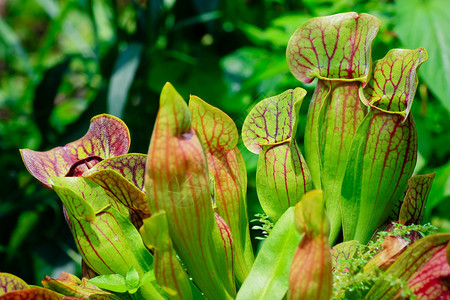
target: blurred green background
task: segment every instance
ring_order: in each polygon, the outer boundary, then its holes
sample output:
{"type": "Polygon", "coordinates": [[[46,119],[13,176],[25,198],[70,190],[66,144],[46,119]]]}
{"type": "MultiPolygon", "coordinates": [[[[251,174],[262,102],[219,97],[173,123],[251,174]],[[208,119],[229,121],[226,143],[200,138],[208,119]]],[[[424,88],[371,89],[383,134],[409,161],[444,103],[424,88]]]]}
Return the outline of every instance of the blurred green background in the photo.
{"type": "MultiPolygon", "coordinates": [[[[73,0],[10,0],[0,2],[0,186],[0,272],[11,272],[23,278],[29,283],[38,283],[46,275],[57,277],[62,270],[79,274],[80,260],[63,216],[60,203],[55,194],[39,185],[28,173],[22,162],[18,148],[29,148],[43,151],[79,138],[87,131],[90,118],[97,114],[107,112],[122,118],[130,128],[132,139],[131,152],[146,153],[158,107],[159,93],[166,81],[170,81],[185,99],[193,94],[222,109],[232,117],[240,128],[247,113],[255,102],[301,85],[309,92],[302,108],[298,134],[301,142],[308,101],[315,84],[305,85],[295,80],[289,72],[285,59],[285,49],[289,38],[296,28],[311,17],[353,11],[373,14],[383,22],[373,47],[373,60],[380,59],[391,48],[415,48],[422,46],[428,50],[429,59],[419,71],[420,83],[412,110],[416,121],[419,138],[419,157],[416,173],[437,172],[426,212],[426,221],[439,226],[442,231],[450,231],[450,90],[450,2],[445,0],[358,1],[296,0],[73,0]]],[[[249,212],[251,216],[260,211],[255,192],[255,170],[257,157],[240,146],[248,167],[249,179],[249,212]]]]}

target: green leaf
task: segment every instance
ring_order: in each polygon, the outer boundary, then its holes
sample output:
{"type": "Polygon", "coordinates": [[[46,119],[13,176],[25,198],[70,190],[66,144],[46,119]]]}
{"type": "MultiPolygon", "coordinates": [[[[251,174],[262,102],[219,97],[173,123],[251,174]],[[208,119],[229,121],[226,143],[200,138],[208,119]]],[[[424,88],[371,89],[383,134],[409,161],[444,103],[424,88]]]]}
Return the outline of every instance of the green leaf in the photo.
{"type": "Polygon", "coordinates": [[[146,155],[140,154],[127,154],[103,160],[90,169],[83,173],[83,177],[91,179],[96,183],[101,186],[108,196],[115,200],[111,204],[118,210],[126,215],[119,203],[125,205],[128,209],[148,215],[150,214],[143,185],[144,183],[144,175],[146,155]]]}
{"type": "Polygon", "coordinates": [[[360,82],[333,82],[331,85],[331,91],[330,96],[322,100],[320,112],[317,121],[318,132],[319,137],[317,141],[319,146],[321,184],[324,195],[326,208],[331,225],[330,242],[334,243],[341,229],[342,219],[341,221],[340,198],[342,182],[346,169],[347,159],[350,153],[351,144],[357,129],[366,114],[366,109],[359,99],[358,90],[360,86],[360,82]]]}
{"type": "MultiPolygon", "coordinates": [[[[138,231],[130,221],[111,206],[109,198],[99,185],[95,184],[92,180],[80,177],[52,177],[53,187],[67,209],[69,219],[77,248],[87,265],[100,275],[121,274],[126,274],[132,265],[141,276],[152,270],[153,257],[145,247],[138,231]]],[[[140,288],[138,292],[147,297],[158,299],[162,297],[151,283],[140,288]]]]}
{"type": "Polygon", "coordinates": [[[286,54],[289,67],[293,75],[299,80],[305,83],[311,83],[316,76],[320,79],[351,81],[360,81],[365,83],[370,73],[371,55],[371,44],[377,33],[380,22],[377,18],[367,14],[359,14],[352,12],[323,17],[313,18],[301,25],[292,36],[288,44],[286,54]]]}
{"type": "Polygon", "coordinates": [[[262,151],[259,156],[256,175],[256,183],[258,198],[265,213],[269,216],[271,220],[276,221],[289,207],[293,206],[301,199],[302,195],[312,188],[312,183],[308,168],[305,161],[295,140],[291,143],[286,143],[275,146],[263,146],[262,151]]]}
{"type": "Polygon", "coordinates": [[[418,83],[417,70],[428,58],[427,51],[421,47],[415,50],[401,49],[394,49],[389,51],[385,57],[375,62],[373,73],[372,77],[365,88],[360,90],[361,101],[366,105],[385,112],[396,113],[403,116],[404,120],[408,117],[414,98],[418,83]]]}
{"type": "Polygon", "coordinates": [[[450,111],[450,75],[448,71],[450,68],[450,59],[448,50],[450,47],[450,37],[448,34],[450,27],[448,20],[450,19],[450,7],[448,1],[444,0],[431,0],[427,1],[415,0],[411,1],[407,0],[396,1],[397,19],[395,30],[404,46],[411,48],[423,47],[427,49],[430,58],[427,64],[422,67],[419,73],[421,77],[429,87],[433,93],[447,110],[450,111]]]}
{"type": "MultiPolygon", "coordinates": [[[[176,254],[169,232],[169,226],[167,222],[167,217],[165,211],[158,211],[149,218],[144,219],[140,232],[144,242],[148,248],[154,249],[154,267],[156,280],[163,290],[168,294],[171,299],[192,299],[192,293],[189,284],[189,280],[176,254]]],[[[142,283],[145,282],[145,278],[142,278],[142,283]]]]}
{"type": "Polygon", "coordinates": [[[351,148],[341,190],[341,208],[344,240],[357,240],[362,243],[366,243],[378,227],[384,223],[398,200],[403,194],[407,185],[407,181],[413,173],[417,155],[417,139],[414,121],[411,115],[403,123],[403,117],[399,115],[394,115],[375,110],[371,110],[365,118],[357,130],[351,148]]]}
{"type": "Polygon", "coordinates": [[[121,293],[125,293],[128,289],[126,283],[125,277],[119,274],[111,274],[109,275],[103,275],[99,276],[89,279],[89,282],[93,284],[102,289],[104,289],[115,292],[121,293]]]}
{"type": "Polygon", "coordinates": [[[297,230],[304,235],[296,251],[290,268],[289,277],[289,286],[287,298],[291,300],[296,299],[311,299],[330,300],[333,290],[332,281],[332,258],[328,240],[328,236],[330,231],[330,224],[324,209],[324,205],[323,192],[319,190],[314,190],[305,194],[300,201],[295,207],[295,225],[297,230]]]}
{"type": "Polygon", "coordinates": [[[321,179],[321,160],[319,146],[319,133],[322,127],[321,118],[321,110],[329,100],[331,92],[331,83],[324,80],[318,80],[317,84],[308,109],[304,139],[305,159],[309,168],[315,188],[320,189],[322,188],[321,179]]]}
{"type": "Polygon", "coordinates": [[[125,279],[126,287],[130,294],[134,294],[138,289],[140,285],[140,281],[138,272],[136,270],[132,265],[126,275],[125,279]]]}
{"type": "Polygon", "coordinates": [[[242,138],[247,149],[259,155],[256,178],[258,198],[264,211],[275,221],[283,214],[288,207],[295,205],[304,193],[312,187],[309,171],[295,140],[295,133],[297,126],[297,115],[306,91],[300,88],[289,90],[279,95],[262,100],[254,107],[245,120],[242,129],[242,138]]]}
{"type": "Polygon", "coordinates": [[[397,49],[391,51],[383,58],[377,61],[374,67],[373,75],[365,88],[360,88],[360,95],[364,103],[372,108],[360,125],[355,134],[349,154],[347,166],[341,189],[341,209],[343,225],[344,240],[358,239],[361,243],[366,243],[372,235],[377,227],[384,223],[403,194],[408,180],[413,173],[417,158],[417,134],[413,116],[408,114],[417,86],[416,74],[417,69],[426,58],[426,52],[422,49],[413,50],[397,49]]]}
{"type": "Polygon", "coordinates": [[[237,147],[239,136],[236,126],[231,118],[222,111],[208,104],[196,96],[191,96],[189,104],[192,120],[192,126],[197,133],[202,144],[206,155],[209,171],[211,192],[213,195],[213,200],[219,214],[224,220],[231,230],[233,238],[233,244],[234,260],[233,265],[238,281],[243,282],[249,271],[254,260],[253,252],[251,244],[246,202],[247,175],[243,159],[237,147]]]}
{"type": "Polygon", "coordinates": [[[14,291],[19,291],[24,290],[29,288],[28,284],[20,278],[14,275],[7,273],[0,273],[0,296],[6,293],[14,291]]]}
{"type": "Polygon", "coordinates": [[[110,80],[107,99],[108,107],[108,113],[116,116],[120,118],[122,117],[129,91],[140,62],[143,47],[141,44],[131,43],[120,53],[114,68],[113,74],[110,80]]]}
{"type": "Polygon", "coordinates": [[[430,193],[428,199],[426,209],[426,215],[430,215],[433,208],[444,202],[445,200],[450,198],[450,162],[446,164],[435,170],[436,176],[435,180],[433,182],[430,193]]]}
{"type": "Polygon", "coordinates": [[[24,163],[30,173],[42,184],[48,188],[52,188],[47,179],[53,176],[60,177],[76,173],[81,173],[103,159],[116,156],[122,155],[127,153],[130,145],[130,135],[128,129],[124,123],[119,119],[109,115],[103,114],[98,115],[91,119],[91,123],[88,132],[81,138],[62,147],[57,147],[45,152],[42,152],[25,149],[20,150],[24,163]]]}
{"type": "Polygon", "coordinates": [[[416,224],[420,224],[422,220],[424,214],[428,196],[429,192],[430,192],[433,180],[435,177],[435,173],[424,175],[417,175],[408,180],[408,188],[403,202],[401,207],[398,221],[402,224],[407,225],[416,224]]]}
{"type": "Polygon", "coordinates": [[[208,168],[204,152],[196,133],[191,127],[191,117],[186,103],[173,87],[168,82],[161,91],[160,106],[149,148],[146,170],[145,186],[147,191],[149,208],[153,214],[163,209],[167,215],[170,235],[179,255],[195,282],[207,297],[223,299],[233,298],[235,293],[233,286],[235,282],[230,282],[225,266],[226,257],[218,254],[214,246],[213,234],[218,233],[211,203],[208,168]]]}
{"type": "Polygon", "coordinates": [[[305,89],[297,88],[294,90],[289,90],[279,95],[264,99],[257,104],[247,116],[242,127],[242,139],[247,149],[255,154],[259,154],[261,150],[261,146],[272,146],[284,143],[290,143],[294,140],[297,127],[298,114],[301,104],[306,93],[305,89]]]}
{"type": "Polygon", "coordinates": [[[295,228],[294,219],[294,207],[287,210],[279,219],[272,230],[269,236],[265,241],[261,249],[256,258],[252,268],[247,278],[242,285],[237,295],[237,300],[256,299],[266,299],[270,300],[283,299],[288,289],[288,283],[289,271],[294,254],[302,236],[295,228]]]}
{"type": "Polygon", "coordinates": [[[62,272],[59,277],[55,279],[50,277],[51,276],[46,276],[42,281],[43,286],[46,288],[67,296],[82,297],[101,297],[101,299],[110,300],[118,300],[121,298],[112,293],[105,291],[101,290],[100,288],[86,280],[86,278],[80,279],[73,275],[65,272],[62,272]]]}
{"type": "Polygon", "coordinates": [[[343,261],[346,261],[352,258],[358,249],[358,241],[354,240],[350,240],[350,241],[343,242],[335,245],[331,250],[332,263],[333,267],[335,267],[340,263],[343,261]]]}

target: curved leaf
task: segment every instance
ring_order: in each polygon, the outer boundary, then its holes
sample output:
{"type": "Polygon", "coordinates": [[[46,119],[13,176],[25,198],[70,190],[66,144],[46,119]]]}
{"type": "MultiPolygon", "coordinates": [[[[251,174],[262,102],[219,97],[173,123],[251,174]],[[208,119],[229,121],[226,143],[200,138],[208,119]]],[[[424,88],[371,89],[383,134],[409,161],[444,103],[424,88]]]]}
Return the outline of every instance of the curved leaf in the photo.
{"type": "Polygon", "coordinates": [[[169,233],[169,226],[167,222],[166,214],[164,211],[160,211],[154,214],[150,218],[144,219],[144,223],[140,230],[144,243],[150,248],[154,248],[154,264],[155,276],[157,281],[164,291],[168,294],[171,299],[192,299],[192,293],[189,284],[189,280],[183,268],[178,259],[175,251],[173,247],[172,240],[169,233]]]}
{"type": "Polygon", "coordinates": [[[116,171],[135,186],[142,191],[144,191],[145,164],[146,163],[147,155],[138,153],[132,153],[108,158],[103,160],[84,173],[84,177],[100,170],[112,170],[116,171]]]}
{"type": "Polygon", "coordinates": [[[17,291],[15,291],[9,292],[0,296],[0,300],[26,300],[33,299],[54,300],[62,300],[64,296],[55,292],[44,288],[37,287],[33,287],[28,289],[17,291]]]}
{"type": "Polygon", "coordinates": [[[256,105],[247,116],[242,127],[242,139],[247,149],[255,154],[259,154],[261,150],[261,146],[269,146],[289,142],[289,143],[294,139],[298,120],[297,116],[303,99],[306,94],[305,90],[301,88],[286,91],[279,95],[265,99],[256,104],[256,105]]]}
{"type": "Polygon", "coordinates": [[[305,83],[310,83],[316,76],[320,79],[351,81],[361,81],[364,85],[370,73],[371,55],[371,45],[373,40],[377,33],[380,23],[379,19],[367,14],[359,14],[351,12],[329,16],[313,18],[301,25],[294,33],[289,41],[286,53],[289,67],[293,75],[299,80],[305,83]]]}
{"type": "Polygon", "coordinates": [[[305,161],[295,140],[293,142],[272,146],[263,146],[262,151],[259,156],[256,175],[256,183],[258,198],[263,209],[270,218],[275,221],[290,207],[295,205],[307,191],[311,190],[312,186],[311,176],[305,161]]]}
{"type": "Polygon", "coordinates": [[[213,196],[213,200],[219,214],[230,227],[233,238],[234,264],[234,269],[238,280],[242,283],[249,272],[254,259],[250,238],[249,226],[248,222],[246,202],[246,189],[247,175],[244,162],[240,153],[236,146],[239,138],[238,132],[236,126],[230,117],[220,110],[208,104],[199,98],[192,95],[189,104],[192,120],[192,126],[197,133],[205,151],[207,160],[209,173],[211,178],[211,187],[213,196]]]}
{"type": "Polygon", "coordinates": [[[362,102],[366,105],[380,110],[385,112],[396,113],[402,116],[404,121],[408,117],[414,98],[416,90],[418,84],[417,71],[421,64],[427,60],[428,56],[425,48],[419,48],[415,50],[399,49],[390,50],[385,57],[375,62],[373,71],[373,75],[364,89],[362,89],[360,94],[362,102]]]}
{"type": "Polygon", "coordinates": [[[289,276],[289,287],[287,297],[289,299],[321,299],[326,300],[330,299],[333,291],[332,284],[332,261],[328,238],[330,230],[330,224],[324,210],[324,205],[323,192],[319,190],[313,190],[304,195],[301,200],[295,207],[295,224],[298,231],[304,234],[303,238],[298,246],[291,265],[289,276]]]}
{"type": "Polygon", "coordinates": [[[402,116],[389,114],[376,110],[371,110],[359,127],[355,135],[351,148],[341,190],[341,206],[344,240],[358,240],[362,243],[366,243],[373,234],[377,227],[384,223],[396,202],[401,196],[406,188],[407,182],[414,170],[417,154],[417,136],[414,121],[411,115],[404,122],[402,116]]]}
{"type": "MultiPolygon", "coordinates": [[[[436,253],[445,249],[450,239],[450,234],[434,234],[418,240],[415,242],[405,250],[390,268],[386,271],[390,276],[392,278],[397,278],[408,281],[417,274],[421,276],[425,274],[417,273],[423,266],[432,261],[436,253]]],[[[400,292],[400,287],[391,285],[390,281],[386,280],[377,280],[367,295],[366,299],[391,299],[400,292]]]]}
{"type": "Polygon", "coordinates": [[[87,134],[78,140],[70,143],[62,147],[57,147],[45,152],[42,152],[25,149],[20,150],[23,160],[29,172],[45,186],[51,189],[48,179],[54,176],[62,177],[67,175],[71,169],[79,160],[82,164],[74,166],[79,168],[81,172],[88,169],[103,159],[115,156],[126,154],[128,151],[130,143],[130,137],[128,129],[124,123],[119,119],[110,115],[102,114],[91,119],[91,123],[87,134]]]}
{"type": "Polygon", "coordinates": [[[9,292],[15,291],[19,291],[24,290],[29,288],[28,284],[20,278],[14,275],[7,273],[0,273],[0,295],[2,295],[9,292]]]}
{"type": "Polygon", "coordinates": [[[448,242],[447,247],[442,247],[441,249],[434,253],[433,257],[427,262],[412,276],[408,282],[408,286],[414,294],[416,294],[419,299],[449,299],[450,297],[449,281],[450,275],[450,266],[447,260],[446,254],[446,250],[450,248],[449,244],[448,242]]]}
{"type": "Polygon", "coordinates": [[[51,276],[46,276],[42,281],[43,286],[46,288],[67,296],[82,297],[87,297],[95,295],[101,297],[101,299],[109,300],[119,300],[119,297],[109,292],[101,290],[96,286],[90,283],[84,278],[81,280],[74,275],[64,272],[62,272],[59,277],[55,279],[50,277],[51,276]]]}
{"type": "MultiPolygon", "coordinates": [[[[152,269],[152,256],[143,243],[138,231],[128,219],[111,206],[109,198],[100,186],[88,179],[80,177],[52,177],[53,187],[65,206],[72,225],[72,231],[77,248],[87,265],[100,275],[118,274],[124,276],[132,266],[137,270],[141,278],[152,269]]],[[[152,284],[148,284],[141,287],[137,292],[160,300],[160,295],[152,284]]]]}
{"type": "Polygon", "coordinates": [[[161,91],[160,106],[149,148],[146,171],[145,187],[148,195],[147,199],[151,213],[161,210],[166,211],[170,235],[177,251],[192,277],[201,290],[208,297],[222,299],[232,298],[234,294],[233,283],[229,281],[226,270],[222,269],[226,258],[218,255],[215,251],[213,237],[214,229],[217,225],[214,218],[210,194],[208,168],[202,146],[195,132],[191,128],[191,120],[187,104],[168,82],[161,91]]]}
{"type": "Polygon", "coordinates": [[[398,221],[400,224],[409,225],[414,224],[418,224],[422,221],[429,192],[430,192],[432,183],[435,177],[435,173],[424,175],[418,175],[414,176],[408,180],[408,189],[404,200],[401,207],[398,221]]]}

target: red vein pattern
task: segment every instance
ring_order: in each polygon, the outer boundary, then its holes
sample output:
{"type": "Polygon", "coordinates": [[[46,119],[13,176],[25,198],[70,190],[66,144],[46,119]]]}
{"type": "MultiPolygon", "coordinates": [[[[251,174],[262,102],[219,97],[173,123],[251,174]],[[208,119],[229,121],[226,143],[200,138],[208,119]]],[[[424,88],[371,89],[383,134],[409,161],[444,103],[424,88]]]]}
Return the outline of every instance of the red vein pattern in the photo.
{"type": "Polygon", "coordinates": [[[264,211],[275,221],[291,206],[295,205],[304,193],[312,188],[311,175],[295,140],[295,133],[297,126],[297,115],[306,91],[297,87],[295,90],[289,90],[279,95],[263,100],[256,105],[245,119],[242,130],[242,137],[246,148],[259,155],[256,178],[258,198],[264,211]]]}
{"type": "Polygon", "coordinates": [[[105,159],[100,162],[87,171],[86,171],[85,175],[90,175],[97,171],[104,170],[113,170],[117,172],[121,175],[131,183],[137,188],[144,192],[144,185],[145,167],[147,155],[141,154],[127,154],[113,157],[105,159]]]}
{"type": "Polygon", "coordinates": [[[448,246],[442,245],[438,251],[434,253],[433,257],[427,262],[412,276],[408,282],[408,287],[417,295],[417,299],[437,300],[440,299],[450,299],[450,266],[447,260],[446,249],[447,251],[448,246]]]}
{"type": "Polygon", "coordinates": [[[47,180],[52,176],[62,177],[67,175],[73,165],[79,161],[91,157],[101,158],[91,162],[96,163],[102,159],[122,155],[127,153],[130,145],[130,137],[128,129],[124,123],[119,119],[110,115],[103,114],[92,118],[89,130],[85,136],[62,147],[57,147],[45,152],[34,151],[27,149],[20,150],[24,163],[28,170],[41,184],[50,189],[51,187],[47,180]]]}
{"type": "Polygon", "coordinates": [[[86,281],[86,277],[81,280],[77,277],[71,274],[64,272],[62,272],[59,277],[55,279],[49,276],[45,276],[45,277],[42,281],[43,286],[48,289],[55,291],[62,294],[66,296],[81,297],[87,298],[91,296],[91,298],[96,298],[108,300],[119,300],[120,298],[114,294],[106,291],[102,290],[96,286],[86,281]]]}
{"type": "Polygon", "coordinates": [[[357,134],[358,141],[353,143],[348,162],[347,170],[343,181],[341,205],[343,220],[344,240],[356,239],[365,244],[370,238],[375,230],[386,221],[397,200],[404,192],[408,180],[412,174],[416,163],[417,155],[417,135],[414,121],[411,115],[404,123],[402,116],[389,114],[372,109],[367,116],[357,134]]]}
{"type": "Polygon", "coordinates": [[[295,206],[295,224],[298,231],[304,235],[297,249],[292,262],[289,275],[289,286],[287,298],[291,300],[310,299],[320,299],[327,300],[331,298],[332,290],[332,258],[328,240],[329,230],[329,222],[324,210],[323,192],[315,190],[304,195],[299,203],[295,206]]]}
{"type": "Polygon", "coordinates": [[[297,126],[297,116],[303,99],[306,94],[306,90],[299,88],[286,91],[279,95],[264,99],[255,105],[251,112],[247,115],[242,128],[242,139],[247,149],[256,154],[260,153],[262,145],[271,145],[285,142],[289,142],[295,137],[295,133],[297,126]]]}
{"type": "Polygon", "coordinates": [[[347,160],[351,148],[351,144],[357,129],[366,114],[366,109],[359,100],[358,91],[361,83],[355,82],[336,82],[332,84],[330,97],[325,101],[321,111],[322,115],[319,120],[319,146],[321,165],[321,182],[327,210],[331,225],[330,241],[334,241],[337,237],[341,228],[341,220],[340,199],[342,180],[344,176],[346,168],[347,160]]]}
{"type": "Polygon", "coordinates": [[[372,77],[363,91],[361,99],[366,105],[378,109],[402,115],[405,121],[408,116],[411,108],[418,83],[417,71],[421,64],[427,60],[428,56],[425,48],[419,48],[415,50],[401,49],[394,49],[389,51],[385,57],[375,62],[372,77]]]}
{"type": "Polygon", "coordinates": [[[28,288],[28,284],[20,278],[8,273],[0,273],[0,295],[1,295],[8,292],[14,291],[18,291],[23,290],[28,288]]]}
{"type": "Polygon", "coordinates": [[[154,248],[154,269],[156,280],[163,290],[173,299],[192,299],[192,293],[189,284],[189,280],[181,264],[178,259],[170,235],[166,215],[164,211],[159,211],[150,218],[144,219],[144,225],[140,230],[142,236],[145,244],[150,248],[154,248]]]}
{"type": "Polygon", "coordinates": [[[414,176],[408,180],[408,187],[405,198],[401,207],[399,217],[399,223],[406,225],[416,224],[420,224],[424,214],[425,210],[426,203],[432,184],[433,180],[435,177],[435,173],[424,175],[418,175],[414,176]]]}
{"type": "Polygon", "coordinates": [[[196,283],[206,296],[213,299],[232,298],[235,293],[233,286],[227,277],[227,272],[217,266],[224,262],[225,258],[216,255],[212,238],[212,233],[216,225],[212,209],[207,162],[200,142],[194,130],[191,129],[191,123],[189,111],[185,102],[170,84],[166,84],[161,94],[160,106],[149,148],[146,170],[145,189],[153,198],[147,198],[151,214],[162,209],[166,211],[171,236],[178,253],[196,283]]]}
{"type": "Polygon", "coordinates": [[[192,126],[197,133],[205,151],[210,175],[214,179],[210,182],[213,195],[213,200],[219,214],[230,228],[234,239],[234,267],[237,279],[241,282],[243,282],[251,268],[254,259],[251,245],[246,203],[246,190],[247,176],[243,159],[241,154],[236,146],[239,138],[237,129],[234,123],[225,113],[218,109],[209,105],[198,97],[192,96],[189,103],[192,120],[192,126]]]}
{"type": "MultiPolygon", "coordinates": [[[[407,281],[419,274],[418,271],[429,262],[431,263],[428,267],[435,265],[432,261],[436,254],[443,248],[447,247],[450,238],[450,234],[433,234],[418,240],[408,247],[392,265],[386,272],[393,278],[399,278],[407,281]]],[[[392,286],[389,281],[378,280],[372,287],[366,297],[368,299],[392,299],[401,291],[399,286],[392,286]]],[[[423,290],[427,290],[426,285],[423,290]]],[[[420,289],[420,286],[414,286],[420,289]]],[[[432,288],[428,291],[431,292],[432,288]]],[[[427,268],[424,270],[428,271],[427,268]]]]}
{"type": "Polygon", "coordinates": [[[353,257],[356,252],[358,243],[355,239],[351,241],[343,242],[336,245],[331,249],[332,267],[334,272],[337,265],[342,261],[348,260],[353,257]]]}
{"type": "Polygon", "coordinates": [[[295,140],[293,140],[290,144],[286,143],[275,146],[262,146],[263,151],[260,154],[257,167],[256,180],[258,198],[265,212],[269,215],[272,220],[276,220],[290,207],[295,205],[307,191],[312,190],[312,182],[308,167],[295,140]]]}
{"type": "Polygon", "coordinates": [[[314,18],[306,22],[298,28],[292,36],[288,44],[286,54],[289,67],[293,75],[299,80],[305,83],[311,83],[315,76],[321,79],[338,80],[357,80],[364,83],[370,73],[371,55],[371,45],[373,40],[377,33],[380,22],[377,18],[367,14],[358,14],[354,13],[345,13],[324,17],[320,17],[314,18]]]}
{"type": "Polygon", "coordinates": [[[31,299],[36,300],[62,300],[63,296],[57,293],[43,288],[38,287],[35,287],[24,290],[10,292],[0,296],[0,299],[5,300],[27,300],[31,299]]]}

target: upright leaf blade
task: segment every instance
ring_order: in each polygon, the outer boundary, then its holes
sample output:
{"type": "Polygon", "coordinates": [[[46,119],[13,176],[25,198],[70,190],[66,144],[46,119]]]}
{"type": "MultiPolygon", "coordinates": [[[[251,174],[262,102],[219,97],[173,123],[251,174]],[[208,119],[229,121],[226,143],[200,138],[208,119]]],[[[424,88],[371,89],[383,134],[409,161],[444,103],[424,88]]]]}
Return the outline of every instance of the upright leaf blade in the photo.
{"type": "Polygon", "coordinates": [[[242,283],[249,272],[254,259],[251,245],[246,203],[246,189],[247,175],[244,162],[237,146],[239,136],[236,126],[230,117],[220,110],[209,105],[198,97],[191,96],[189,104],[192,120],[192,126],[197,133],[205,151],[211,182],[211,192],[213,195],[213,200],[219,214],[230,228],[233,237],[234,269],[238,280],[242,283]]]}
{"type": "Polygon", "coordinates": [[[166,211],[169,227],[169,231],[177,251],[199,288],[205,293],[207,297],[225,299],[232,298],[234,294],[233,285],[229,280],[227,271],[220,267],[224,265],[225,257],[220,256],[215,252],[213,237],[214,227],[217,226],[212,209],[207,162],[200,142],[195,132],[191,128],[191,120],[188,108],[185,102],[170,84],[166,84],[161,92],[160,106],[149,148],[146,170],[145,188],[153,196],[148,198],[149,208],[152,213],[162,210],[166,211]]]}
{"type": "Polygon", "coordinates": [[[341,209],[343,217],[344,240],[356,239],[363,243],[367,242],[377,227],[384,223],[406,188],[406,183],[412,174],[416,163],[417,153],[417,134],[413,118],[408,113],[415,94],[417,68],[426,58],[426,52],[422,49],[411,50],[400,49],[391,51],[383,58],[376,62],[373,75],[365,88],[359,91],[364,103],[372,108],[359,127],[353,141],[341,190],[341,209]]]}
{"type": "Polygon", "coordinates": [[[341,229],[342,223],[340,205],[340,198],[342,182],[346,169],[347,159],[350,153],[351,144],[358,127],[364,118],[367,111],[360,101],[358,95],[358,91],[360,84],[357,82],[335,82],[331,84],[331,90],[330,97],[325,98],[320,113],[317,126],[319,127],[318,138],[319,147],[321,183],[325,201],[326,208],[331,225],[330,242],[334,243],[341,229]]]}
{"type": "Polygon", "coordinates": [[[414,121],[410,115],[404,123],[401,115],[392,115],[378,111],[371,110],[356,132],[351,148],[341,190],[341,205],[344,240],[358,240],[362,243],[366,243],[377,228],[385,222],[397,200],[403,193],[406,187],[407,181],[413,172],[417,155],[417,139],[414,121]]]}
{"type": "Polygon", "coordinates": [[[288,284],[289,270],[294,254],[302,236],[295,228],[294,219],[294,207],[287,210],[280,218],[264,243],[247,278],[241,287],[237,295],[236,300],[258,299],[276,300],[284,297],[288,288],[288,284]]]}
{"type": "Polygon", "coordinates": [[[192,293],[189,284],[189,280],[178,259],[170,237],[166,214],[164,211],[159,211],[148,218],[144,220],[144,225],[141,227],[140,232],[147,247],[154,249],[154,264],[155,276],[157,281],[164,291],[168,294],[171,299],[192,299],[192,293]]]}
{"type": "Polygon", "coordinates": [[[303,238],[298,246],[291,265],[289,276],[289,287],[287,295],[288,299],[320,299],[327,300],[331,298],[332,292],[332,258],[328,240],[328,236],[330,231],[330,225],[324,209],[323,191],[314,190],[305,194],[300,202],[295,207],[295,224],[298,231],[304,234],[303,238]]]}
{"type": "Polygon", "coordinates": [[[432,183],[435,176],[435,172],[431,174],[423,175],[418,175],[414,176],[408,180],[408,189],[401,207],[398,222],[405,225],[418,224],[421,222],[425,211],[426,201],[431,188],[432,183]]]}

